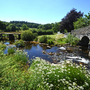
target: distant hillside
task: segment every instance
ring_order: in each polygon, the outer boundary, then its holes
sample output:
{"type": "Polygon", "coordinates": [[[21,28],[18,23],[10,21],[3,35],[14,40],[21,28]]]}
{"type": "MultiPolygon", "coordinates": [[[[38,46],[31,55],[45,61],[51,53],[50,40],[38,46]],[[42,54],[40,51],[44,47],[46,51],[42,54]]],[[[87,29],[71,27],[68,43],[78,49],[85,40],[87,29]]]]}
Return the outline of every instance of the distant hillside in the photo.
{"type": "Polygon", "coordinates": [[[29,22],[21,21],[10,21],[10,23],[14,24],[18,27],[22,27],[23,24],[25,24],[30,28],[37,28],[40,24],[41,26],[41,24],[29,22]]]}

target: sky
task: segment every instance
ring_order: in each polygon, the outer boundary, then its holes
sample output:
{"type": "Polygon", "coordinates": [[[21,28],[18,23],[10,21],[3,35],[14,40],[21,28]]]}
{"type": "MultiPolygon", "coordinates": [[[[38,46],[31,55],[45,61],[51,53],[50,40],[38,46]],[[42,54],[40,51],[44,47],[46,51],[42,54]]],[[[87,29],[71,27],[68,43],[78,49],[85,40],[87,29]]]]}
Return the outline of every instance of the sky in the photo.
{"type": "Polygon", "coordinates": [[[78,10],[75,11],[79,12],[80,11],[85,14],[89,14],[88,13],[90,10],[90,0],[0,0],[0,20],[3,21],[8,21],[6,22],[15,21],[24,21],[37,23],[42,24],[52,23],[59,22],[63,19],[61,18],[64,18],[68,12],[74,8],[78,10]]]}

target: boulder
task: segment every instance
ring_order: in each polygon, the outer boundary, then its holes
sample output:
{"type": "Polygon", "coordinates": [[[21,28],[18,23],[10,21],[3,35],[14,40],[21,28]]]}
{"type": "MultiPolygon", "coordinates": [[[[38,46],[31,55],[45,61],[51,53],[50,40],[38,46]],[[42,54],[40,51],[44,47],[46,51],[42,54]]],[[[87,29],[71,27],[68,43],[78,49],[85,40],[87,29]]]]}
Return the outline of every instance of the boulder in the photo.
{"type": "Polygon", "coordinates": [[[65,47],[60,47],[59,49],[63,51],[67,50],[66,49],[65,47]]]}
{"type": "Polygon", "coordinates": [[[70,47],[67,47],[66,50],[70,53],[74,52],[72,51],[74,50],[70,47]]]}
{"type": "Polygon", "coordinates": [[[47,49],[51,49],[51,47],[49,46],[47,46],[47,49]]]}

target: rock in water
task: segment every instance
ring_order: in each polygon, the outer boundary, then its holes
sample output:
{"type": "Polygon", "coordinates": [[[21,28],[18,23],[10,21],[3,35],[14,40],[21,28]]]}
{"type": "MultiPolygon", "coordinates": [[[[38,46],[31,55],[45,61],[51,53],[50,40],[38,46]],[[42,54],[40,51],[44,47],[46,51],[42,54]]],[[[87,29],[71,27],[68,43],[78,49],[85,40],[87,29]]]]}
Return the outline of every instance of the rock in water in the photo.
{"type": "Polygon", "coordinates": [[[66,48],[62,47],[58,48],[61,50],[66,50],[66,48]]]}

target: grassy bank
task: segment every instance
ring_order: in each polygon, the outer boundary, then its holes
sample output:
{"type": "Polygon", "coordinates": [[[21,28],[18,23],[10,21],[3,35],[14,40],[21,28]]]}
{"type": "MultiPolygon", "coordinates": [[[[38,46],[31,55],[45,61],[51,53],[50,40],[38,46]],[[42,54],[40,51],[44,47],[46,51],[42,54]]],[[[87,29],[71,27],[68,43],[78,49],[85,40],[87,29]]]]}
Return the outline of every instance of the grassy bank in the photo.
{"type": "MultiPolygon", "coordinates": [[[[76,45],[79,41],[80,40],[76,37],[70,34],[69,33],[65,39],[64,34],[53,34],[55,35],[43,35],[49,39],[46,40],[48,41],[50,39],[51,40],[55,43],[52,45],[64,45],[68,43],[73,46],[74,45],[76,45]]],[[[40,39],[40,38],[44,37],[43,36],[42,34],[42,36],[38,36],[39,41],[40,39]]],[[[45,43],[46,43],[46,42],[45,41],[45,43]]]]}
{"type": "Polygon", "coordinates": [[[6,55],[2,52],[3,43],[1,48],[0,46],[0,90],[90,90],[90,72],[86,71],[86,68],[72,63],[65,62],[61,64],[51,64],[42,59],[38,58],[34,59],[30,67],[29,66],[27,62],[28,62],[28,58],[27,53],[23,52],[24,51],[17,50],[14,54],[6,55]]]}

